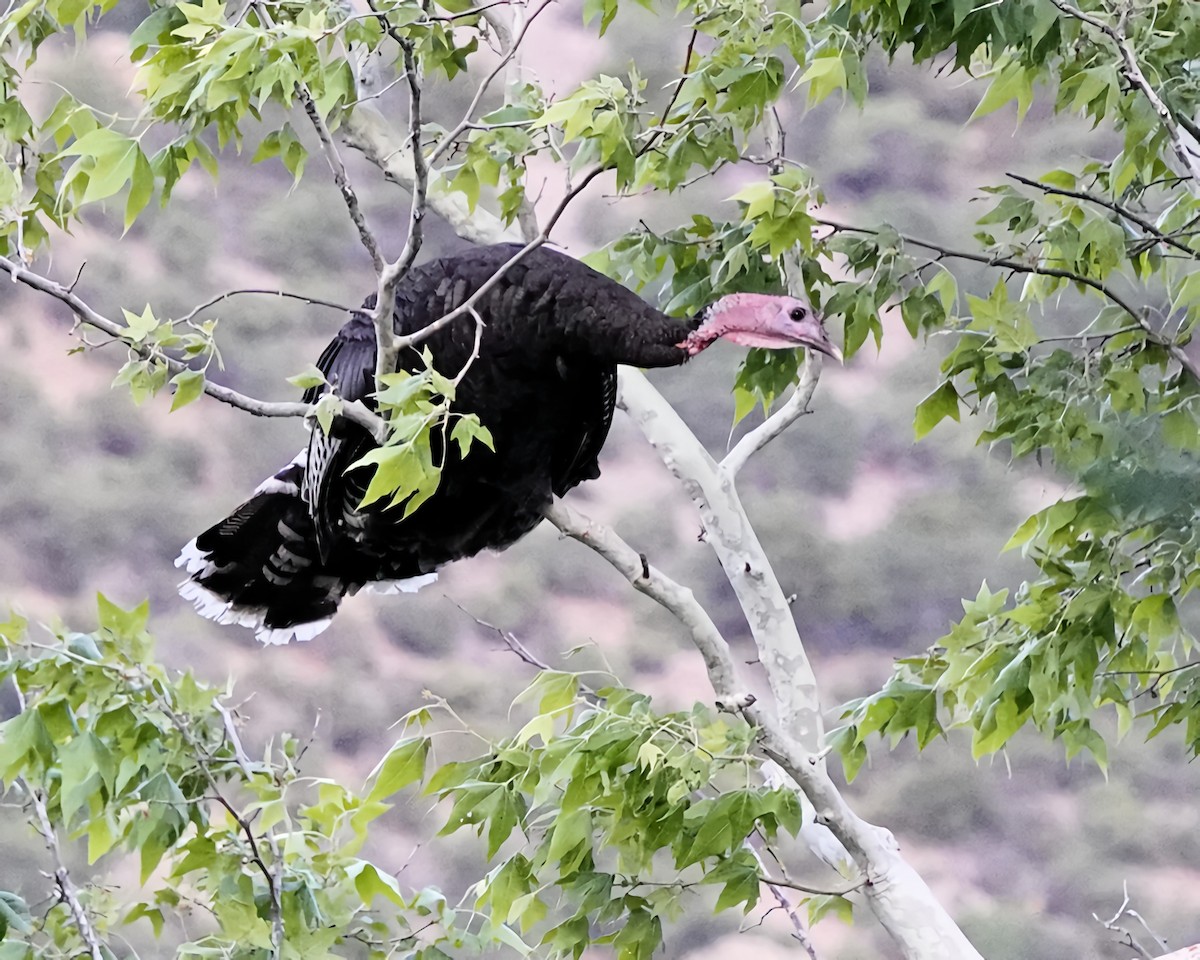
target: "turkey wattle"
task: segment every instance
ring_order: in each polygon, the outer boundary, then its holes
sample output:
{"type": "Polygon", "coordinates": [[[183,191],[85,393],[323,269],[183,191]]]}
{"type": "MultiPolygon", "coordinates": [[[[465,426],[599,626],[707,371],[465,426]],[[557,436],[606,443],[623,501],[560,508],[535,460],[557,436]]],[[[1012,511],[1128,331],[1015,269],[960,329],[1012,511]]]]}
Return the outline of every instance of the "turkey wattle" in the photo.
{"type": "MultiPolygon", "coordinates": [[[[484,322],[479,355],[458,387],[454,407],[476,414],[492,434],[495,452],[476,444],[464,460],[451,444],[436,493],[408,517],[380,503],[358,510],[372,470],[347,468],[376,444],[366,431],[340,420],[328,436],[314,428],[307,448],[230,515],[188,543],[176,563],[190,574],[179,590],[207,618],[251,627],[265,644],[310,639],[327,627],[342,598],[364,586],[387,593],[412,592],[435,579],[438,567],[488,548],[502,549],[534,529],[553,497],[600,473],[597,459],[613,417],[618,363],[648,368],[679,365],[720,338],[750,347],[811,349],[839,356],[809,304],[791,297],[739,293],[720,299],[688,322],[669,318],[614,281],[569,256],[543,247],[526,255],[480,298],[475,307],[484,322]]],[[[519,245],[496,245],[437,260],[410,270],[396,291],[394,325],[401,335],[419,330],[459,306],[520,249],[519,245]]],[[[322,353],[317,365],[342,398],[371,404],[376,351],[370,317],[357,313],[322,353]]],[[[441,371],[458,371],[470,357],[476,337],[475,319],[467,314],[423,340],[441,371]]],[[[310,403],[327,387],[305,394],[310,403]]],[[[412,370],[422,366],[414,352],[412,370]]]]}

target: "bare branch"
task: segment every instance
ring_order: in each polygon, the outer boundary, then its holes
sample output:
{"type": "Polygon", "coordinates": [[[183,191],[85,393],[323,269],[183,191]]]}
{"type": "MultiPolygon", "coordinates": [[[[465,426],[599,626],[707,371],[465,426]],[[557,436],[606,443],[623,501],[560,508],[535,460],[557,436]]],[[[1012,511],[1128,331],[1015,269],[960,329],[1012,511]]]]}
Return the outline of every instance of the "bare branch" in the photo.
{"type": "Polygon", "coordinates": [[[1150,960],[1160,956],[1159,951],[1167,948],[1167,943],[1153,932],[1139,913],[1129,907],[1130,899],[1127,880],[1123,885],[1123,901],[1111,918],[1105,920],[1093,912],[1092,917],[1107,930],[1121,934],[1124,938],[1120,942],[1137,952],[1140,957],[1150,960]],[[1154,941],[1156,949],[1152,952],[1140,943],[1130,930],[1118,922],[1127,915],[1139,921],[1154,941]]]}
{"type": "MultiPolygon", "coordinates": [[[[415,166],[412,151],[373,104],[361,103],[344,116],[340,134],[348,146],[361,152],[380,169],[387,180],[410,191],[415,181],[415,166]]],[[[479,244],[519,241],[521,237],[517,230],[506,225],[502,220],[481,207],[471,210],[463,192],[446,190],[444,180],[432,169],[428,177],[427,207],[444,219],[460,237],[479,244]]]]}
{"type": "Polygon", "coordinates": [[[869,883],[865,877],[853,883],[848,883],[838,887],[828,889],[787,879],[764,875],[759,876],[760,882],[772,886],[791,889],[812,895],[837,896],[843,896],[861,889],[869,883]]]}
{"type": "Polygon", "coordinates": [[[348,177],[346,170],[326,125],[320,114],[310,93],[305,86],[299,85],[297,89],[299,97],[320,141],[323,153],[363,245],[368,252],[377,273],[384,271],[385,261],[377,241],[366,220],[356,193],[348,177]]]}
{"type": "Polygon", "coordinates": [[[746,616],[779,709],[782,726],[814,757],[823,749],[823,730],[815,676],[803,647],[785,596],[728,476],[724,474],[675,411],[639,372],[622,366],[619,373],[619,405],[626,410],[698,506],[708,541],[716,552],[746,616]]]}
{"type": "Polygon", "coordinates": [[[539,658],[514,634],[476,616],[455,601],[450,600],[453,605],[478,625],[494,632],[517,657],[527,664],[539,670],[548,671],[552,669],[549,664],[539,658]]]}
{"type": "Polygon", "coordinates": [[[412,43],[403,38],[400,42],[410,94],[409,135],[409,149],[413,163],[413,176],[408,236],[400,256],[379,272],[376,305],[372,317],[376,333],[377,347],[375,378],[376,386],[382,389],[382,377],[395,372],[398,366],[398,357],[403,345],[394,330],[395,288],[414,263],[423,241],[423,221],[427,204],[428,168],[421,149],[421,87],[412,43]]]}
{"type": "Polygon", "coordinates": [[[45,801],[39,789],[31,785],[23,777],[17,777],[16,782],[29,797],[38,822],[37,827],[54,862],[54,878],[62,901],[67,904],[72,920],[84,943],[92,960],[104,960],[100,942],[91,923],[90,919],[79,897],[79,892],[71,878],[63,860],[55,831],[49,817],[45,801]]]}
{"type": "MultiPolygon", "coordinates": [[[[744,704],[742,712],[758,729],[762,749],[795,779],[815,809],[816,820],[830,828],[868,880],[863,888],[868,904],[906,956],[928,960],[980,960],[979,955],[910,864],[901,857],[889,832],[866,823],[851,810],[825,769],[822,727],[815,678],[794,624],[789,607],[731,483],[673,409],[637,370],[620,368],[620,402],[700,509],[709,543],[713,546],[746,614],[781,715],[779,721],[756,703],[744,704]]],[[[715,687],[722,677],[738,677],[731,658],[709,673],[715,687]]],[[[721,699],[737,698],[736,685],[715,690],[721,699]]],[[[706,656],[729,657],[727,648],[707,650],[706,656]]]]}
{"type": "Polygon", "coordinates": [[[49,817],[45,802],[40,791],[18,776],[17,782],[29,796],[38,821],[38,829],[54,861],[54,876],[61,898],[67,905],[75,925],[93,960],[104,960],[101,946],[86,910],[80,900],[78,891],[70,877],[62,857],[55,831],[49,817]]]}
{"type": "Polygon", "coordinates": [[[235,760],[245,776],[250,779],[254,776],[251,767],[251,762],[242,744],[236,728],[233,712],[222,703],[219,697],[214,697],[212,705],[222,718],[226,736],[235,753],[235,760]]]}
{"type": "MultiPolygon", "coordinates": [[[[179,318],[178,322],[189,323],[201,313],[222,302],[235,296],[246,295],[264,295],[297,300],[310,305],[321,306],[347,313],[353,313],[356,309],[335,302],[279,289],[251,288],[242,288],[227,291],[194,307],[186,314],[179,318]]],[[[73,290],[74,285],[67,290],[73,290]]]]}
{"type": "Polygon", "coordinates": [[[822,361],[820,355],[808,350],[800,379],[786,403],[768,417],[764,422],[741,438],[720,464],[720,470],[732,480],[752,456],[781,434],[799,418],[811,412],[809,405],[820,376],[822,361]]]}
{"type": "Polygon", "coordinates": [[[670,99],[664,108],[659,120],[648,139],[638,150],[636,156],[640,157],[650,150],[667,130],[666,123],[670,113],[676,102],[686,81],[699,31],[693,27],[686,49],[683,66],[677,83],[670,99]]]}
{"type": "Polygon", "coordinates": [[[544,514],[562,533],[595,550],[625,577],[635,589],[653,599],[673,614],[688,630],[695,645],[704,659],[714,691],[727,701],[753,702],[753,695],[739,689],[733,657],[723,636],[689,588],[682,586],[652,566],[645,564],[641,555],[627,544],[610,528],[599,524],[556,499],[544,514]]]}
{"type": "Polygon", "coordinates": [[[775,899],[779,908],[783,910],[790,919],[793,929],[792,937],[798,941],[811,960],[818,960],[818,956],[809,936],[808,931],[799,915],[797,906],[792,903],[779,884],[766,878],[766,865],[758,847],[761,845],[761,840],[753,834],[742,844],[754,857],[760,868],[760,882],[765,883],[775,899]]]}
{"type": "Polygon", "coordinates": [[[1176,156],[1191,177],[1190,189],[1193,194],[1200,194],[1200,154],[1190,149],[1180,134],[1178,119],[1148,80],[1141,68],[1132,45],[1120,29],[1061,0],[1051,0],[1054,6],[1064,13],[1100,31],[1114,43],[1121,57],[1125,76],[1143,95],[1151,105],[1164,127],[1176,156]]]}

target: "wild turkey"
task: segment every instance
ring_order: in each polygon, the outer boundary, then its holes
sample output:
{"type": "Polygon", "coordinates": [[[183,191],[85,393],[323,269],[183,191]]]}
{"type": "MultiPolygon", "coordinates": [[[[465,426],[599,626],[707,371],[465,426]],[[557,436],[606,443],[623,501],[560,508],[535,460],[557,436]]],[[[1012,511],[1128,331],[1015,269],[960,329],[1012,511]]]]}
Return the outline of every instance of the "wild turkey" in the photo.
{"type": "MultiPolygon", "coordinates": [[[[310,639],[327,627],[343,596],[366,586],[385,592],[411,592],[436,578],[438,567],[488,548],[502,550],[535,528],[552,498],[599,474],[597,457],[607,435],[614,410],[617,363],[654,368],[681,364],[719,338],[752,347],[812,349],[838,356],[812,308],[801,299],[740,293],[724,297],[687,322],[669,318],[619,284],[569,256],[543,247],[520,259],[476,304],[484,324],[478,357],[460,384],[453,407],[476,414],[493,435],[494,452],[476,443],[464,459],[447,449],[438,491],[405,519],[402,508],[383,509],[382,501],[358,511],[371,469],[346,470],[376,443],[367,432],[340,419],[328,436],[314,428],[307,448],[229,516],[191,541],[176,562],[190,574],[179,590],[207,618],[254,628],[258,639],[268,644],[310,639]]],[[[499,244],[440,259],[410,270],[395,294],[395,330],[406,334],[428,325],[464,302],[520,248],[499,244]]],[[[345,400],[372,403],[376,340],[369,316],[357,313],[345,325],[317,361],[327,380],[345,400]]],[[[467,314],[424,340],[439,371],[457,372],[471,355],[476,335],[475,319],[467,314]]],[[[409,369],[421,368],[415,353],[402,363],[409,369]]],[[[305,395],[313,402],[325,386],[305,395]]]]}

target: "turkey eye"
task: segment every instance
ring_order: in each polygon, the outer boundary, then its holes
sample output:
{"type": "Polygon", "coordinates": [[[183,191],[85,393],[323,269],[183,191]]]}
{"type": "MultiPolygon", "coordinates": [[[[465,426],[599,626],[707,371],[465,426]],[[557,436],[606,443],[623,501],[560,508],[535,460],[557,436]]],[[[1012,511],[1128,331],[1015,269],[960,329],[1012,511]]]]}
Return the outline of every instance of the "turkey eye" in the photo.
{"type": "Polygon", "coordinates": [[[808,312],[803,307],[796,307],[790,311],[789,315],[791,319],[798,322],[804,320],[808,312]]]}

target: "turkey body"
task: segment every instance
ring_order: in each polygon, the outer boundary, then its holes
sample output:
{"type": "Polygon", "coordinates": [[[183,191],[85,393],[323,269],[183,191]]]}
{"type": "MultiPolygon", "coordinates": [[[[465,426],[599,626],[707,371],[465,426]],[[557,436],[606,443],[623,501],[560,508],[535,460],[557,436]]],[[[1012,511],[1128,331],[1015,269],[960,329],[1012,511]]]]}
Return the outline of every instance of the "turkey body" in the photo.
{"type": "MultiPolygon", "coordinates": [[[[492,435],[494,451],[476,442],[464,460],[450,444],[436,493],[406,518],[401,507],[384,509],[386,499],[359,510],[372,469],[346,469],[376,445],[369,433],[343,419],[327,435],[314,428],[308,448],[228,517],[196,538],[177,561],[190,575],[180,589],[206,617],[253,627],[266,643],[308,638],[325,628],[343,596],[371,583],[387,592],[408,591],[430,581],[440,565],[490,549],[503,549],[534,529],[553,497],[600,473],[597,458],[612,422],[619,362],[643,367],[677,365],[689,357],[680,344],[699,323],[669,319],[626,288],[568,256],[543,247],[532,251],[507,271],[474,305],[483,323],[478,355],[459,384],[451,410],[476,414],[492,435]]],[[[401,282],[395,296],[394,328],[400,335],[418,331],[461,305],[522,247],[507,244],[480,248],[413,268],[401,282]]],[[[357,313],[347,322],[317,361],[329,384],[305,394],[310,403],[325,389],[371,406],[376,355],[374,331],[369,316],[357,313]]],[[[470,312],[437,331],[400,358],[401,369],[423,370],[418,350],[428,347],[438,372],[453,377],[471,358],[478,331],[470,312]]]]}

